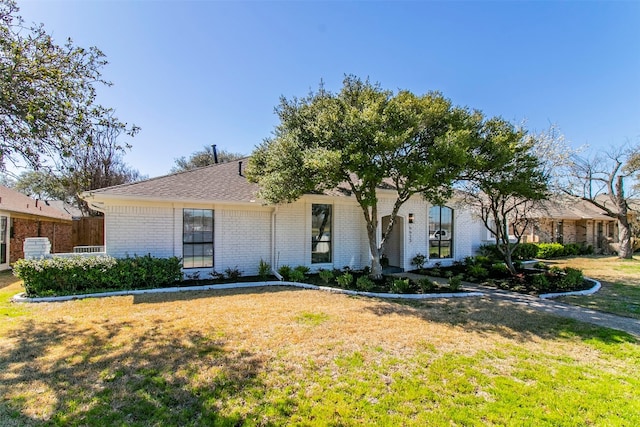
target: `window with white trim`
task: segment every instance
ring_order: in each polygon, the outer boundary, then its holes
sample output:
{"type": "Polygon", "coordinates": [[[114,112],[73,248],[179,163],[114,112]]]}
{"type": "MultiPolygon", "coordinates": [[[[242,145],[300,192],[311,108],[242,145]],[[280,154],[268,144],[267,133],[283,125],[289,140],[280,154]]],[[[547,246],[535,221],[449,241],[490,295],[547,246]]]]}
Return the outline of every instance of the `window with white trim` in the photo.
{"type": "Polygon", "coordinates": [[[453,258],[453,209],[446,206],[434,206],[429,209],[429,256],[431,259],[438,258],[453,258]]]}
{"type": "Polygon", "coordinates": [[[328,204],[312,204],[311,235],[311,263],[332,263],[332,205],[328,204]]]}

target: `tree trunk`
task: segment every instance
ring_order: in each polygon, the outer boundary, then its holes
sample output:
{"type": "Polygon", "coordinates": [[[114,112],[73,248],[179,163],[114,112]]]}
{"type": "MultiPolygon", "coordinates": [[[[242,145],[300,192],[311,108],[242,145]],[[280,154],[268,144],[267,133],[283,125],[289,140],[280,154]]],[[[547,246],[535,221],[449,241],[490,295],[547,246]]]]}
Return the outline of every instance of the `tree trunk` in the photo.
{"type": "Polygon", "coordinates": [[[368,225],[367,227],[371,260],[371,273],[370,277],[375,280],[378,280],[382,278],[382,266],[380,261],[381,253],[380,249],[377,244],[376,228],[368,225]]]}
{"type": "Polygon", "coordinates": [[[631,243],[631,232],[630,225],[626,217],[620,216],[618,219],[618,227],[619,231],[618,235],[619,239],[619,246],[618,257],[622,259],[633,259],[633,249],[631,243]]]}

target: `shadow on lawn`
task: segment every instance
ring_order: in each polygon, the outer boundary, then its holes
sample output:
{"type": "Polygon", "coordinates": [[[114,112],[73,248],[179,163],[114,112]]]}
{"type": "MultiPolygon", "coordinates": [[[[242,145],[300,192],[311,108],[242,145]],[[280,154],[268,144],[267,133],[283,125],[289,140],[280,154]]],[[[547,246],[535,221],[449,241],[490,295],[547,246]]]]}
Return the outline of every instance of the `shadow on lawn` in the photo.
{"type": "Polygon", "coordinates": [[[256,287],[221,289],[202,290],[175,292],[166,292],[139,294],[133,296],[133,304],[140,304],[163,303],[177,301],[188,301],[203,298],[207,298],[234,295],[260,294],[298,290],[303,291],[304,289],[287,286],[264,286],[260,287],[256,287]]]}
{"type": "Polygon", "coordinates": [[[383,316],[392,314],[422,318],[426,321],[458,326],[482,336],[486,336],[498,334],[510,339],[522,342],[529,341],[535,338],[552,339],[561,337],[578,336],[584,340],[595,339],[605,344],[636,343],[640,341],[626,332],[600,327],[571,319],[559,317],[506,301],[491,301],[485,298],[460,300],[406,301],[383,302],[366,308],[377,315],[383,316]]]}
{"type": "Polygon", "coordinates": [[[225,340],[212,338],[190,331],[187,336],[172,331],[170,322],[137,323],[105,321],[83,330],[74,323],[61,320],[49,323],[27,322],[8,337],[15,344],[0,355],[0,415],[3,425],[26,425],[39,424],[46,420],[56,425],[239,425],[252,414],[220,414],[219,402],[248,390],[263,390],[257,375],[264,369],[264,362],[250,352],[225,348],[225,340]]]}

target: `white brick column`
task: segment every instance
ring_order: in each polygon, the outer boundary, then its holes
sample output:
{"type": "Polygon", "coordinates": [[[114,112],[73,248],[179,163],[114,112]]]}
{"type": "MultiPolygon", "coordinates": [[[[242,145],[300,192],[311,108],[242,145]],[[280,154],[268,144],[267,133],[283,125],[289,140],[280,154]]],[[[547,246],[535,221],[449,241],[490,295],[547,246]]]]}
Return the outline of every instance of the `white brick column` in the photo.
{"type": "Polygon", "coordinates": [[[47,237],[38,237],[36,238],[26,238],[23,244],[24,258],[28,260],[31,259],[36,259],[47,258],[51,257],[51,243],[47,237]]]}

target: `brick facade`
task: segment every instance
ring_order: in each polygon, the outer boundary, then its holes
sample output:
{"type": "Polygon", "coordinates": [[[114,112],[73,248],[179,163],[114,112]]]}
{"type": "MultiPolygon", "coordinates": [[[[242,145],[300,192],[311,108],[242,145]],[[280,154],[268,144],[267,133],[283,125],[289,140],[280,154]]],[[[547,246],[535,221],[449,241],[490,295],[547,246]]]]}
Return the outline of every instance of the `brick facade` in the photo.
{"type": "Polygon", "coordinates": [[[10,248],[10,262],[12,263],[24,257],[23,248],[24,239],[31,237],[47,237],[51,243],[51,249],[52,253],[59,253],[70,252],[73,250],[72,239],[72,225],[71,221],[62,222],[15,217],[11,217],[10,248]]]}

